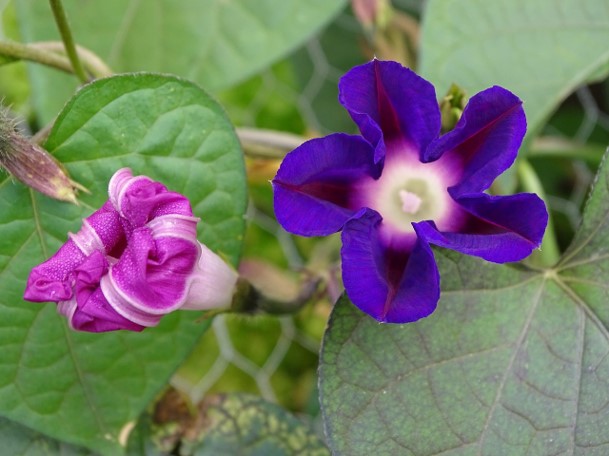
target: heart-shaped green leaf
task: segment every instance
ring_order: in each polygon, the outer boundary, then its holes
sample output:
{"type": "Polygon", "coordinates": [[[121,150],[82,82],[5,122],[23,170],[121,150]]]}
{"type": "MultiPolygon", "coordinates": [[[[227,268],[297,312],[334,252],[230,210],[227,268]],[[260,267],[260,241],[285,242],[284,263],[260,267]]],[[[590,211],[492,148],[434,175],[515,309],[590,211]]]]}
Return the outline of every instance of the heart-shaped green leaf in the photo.
{"type": "Polygon", "coordinates": [[[135,174],[145,174],[190,198],[195,214],[202,218],[198,238],[235,264],[239,255],[246,198],[242,153],[232,127],[218,104],[194,84],[175,77],[133,73],[97,81],[81,89],[60,114],[47,142],[47,147],[68,169],[72,177],[90,190],[91,194],[82,196],[80,207],[53,201],[30,190],[4,176],[0,183],[0,344],[3,348],[0,366],[0,414],[61,440],[83,445],[106,454],[118,454],[124,446],[129,430],[140,413],[164,384],[208,326],[208,322],[199,322],[197,313],[177,312],[164,318],[159,326],[140,333],[81,334],[70,331],[52,304],[23,303],[22,295],[29,269],[52,254],[66,239],[68,231],[78,231],[82,219],[107,200],[107,182],[115,170],[129,166],[135,174]]]}
{"type": "MultiPolygon", "coordinates": [[[[93,50],[116,71],[158,71],[175,73],[193,80],[209,90],[225,88],[254,74],[293,50],[319,29],[344,7],[346,0],[231,0],[134,0],[129,2],[122,0],[88,1],[64,0],[65,8],[77,42],[93,50]]],[[[76,82],[75,78],[33,65],[30,72],[36,108],[43,121],[50,121],[74,89],[76,82]]],[[[20,0],[16,4],[23,41],[58,40],[59,36],[48,2],[36,0],[20,0]]]]}
{"type": "Polygon", "coordinates": [[[333,312],[322,350],[320,388],[323,413],[330,445],[336,454],[351,455],[540,455],[609,455],[609,289],[606,278],[609,267],[609,167],[606,160],[599,170],[599,177],[584,214],[584,221],[570,249],[555,268],[541,272],[491,264],[450,252],[435,250],[441,271],[443,292],[437,311],[427,319],[408,325],[380,325],[342,298],[333,312]]]}
{"type": "Polygon", "coordinates": [[[575,2],[568,0],[501,0],[497,1],[465,0],[431,0],[426,10],[422,27],[421,74],[435,84],[439,94],[444,94],[452,82],[468,90],[470,95],[493,85],[500,85],[514,92],[525,101],[530,136],[537,133],[549,115],[566,96],[592,76],[599,77],[598,71],[609,62],[609,9],[604,1],[588,0],[575,2]]]}

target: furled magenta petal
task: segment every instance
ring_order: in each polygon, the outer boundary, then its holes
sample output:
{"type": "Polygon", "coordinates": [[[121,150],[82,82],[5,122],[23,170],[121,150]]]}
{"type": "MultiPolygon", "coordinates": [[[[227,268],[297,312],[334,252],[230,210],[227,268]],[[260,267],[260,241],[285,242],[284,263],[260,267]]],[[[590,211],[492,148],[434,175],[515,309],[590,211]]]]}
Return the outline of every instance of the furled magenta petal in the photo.
{"type": "Polygon", "coordinates": [[[63,301],[58,304],[58,311],[68,318],[69,324],[73,329],[90,332],[102,332],[123,329],[134,331],[141,331],[144,327],[136,324],[118,314],[109,304],[105,298],[100,288],[100,280],[108,271],[108,261],[100,251],[95,251],[75,270],[75,296],[69,301],[63,301]]]}
{"type": "Polygon", "coordinates": [[[199,244],[188,240],[170,237],[155,238],[156,250],[156,255],[149,258],[146,270],[146,278],[149,289],[143,289],[137,286],[133,288],[133,295],[140,302],[146,305],[145,310],[153,314],[164,314],[182,307],[185,300],[189,284],[200,255],[199,244]]]}
{"type": "Polygon", "coordinates": [[[88,257],[76,268],[74,273],[75,281],[75,295],[77,303],[83,303],[87,301],[92,293],[98,288],[102,277],[108,272],[109,266],[108,260],[102,252],[95,251],[88,257]]]}
{"type": "Polygon", "coordinates": [[[192,272],[199,256],[197,245],[189,240],[171,237],[165,237],[154,239],[149,229],[145,228],[135,230],[128,246],[117,264],[112,267],[111,276],[119,289],[128,296],[136,306],[140,305],[142,310],[155,314],[164,314],[179,307],[185,295],[187,279],[192,272]]]}
{"type": "Polygon", "coordinates": [[[109,200],[102,207],[84,220],[81,229],[75,234],[69,233],[69,237],[79,248],[86,256],[97,250],[109,255],[117,249],[121,249],[125,242],[126,236],[120,214],[114,208],[109,200]]]}
{"type": "Polygon", "coordinates": [[[76,330],[96,333],[120,330],[126,330],[139,332],[146,328],[145,326],[139,325],[119,315],[110,305],[102,292],[101,288],[97,288],[95,291],[84,304],[82,308],[77,308],[72,317],[69,321],[71,328],[76,330]]]}
{"type": "Polygon", "coordinates": [[[521,100],[510,92],[497,85],[479,93],[470,99],[459,121],[453,130],[434,141],[424,153],[422,161],[426,162],[435,161],[444,155],[453,163],[456,159],[462,162],[463,169],[460,183],[454,186],[456,194],[478,193],[489,188],[495,178],[505,171],[513,163],[526,132],[526,120],[521,100]]]}
{"type": "MultiPolygon", "coordinates": [[[[186,281],[187,294],[180,308],[186,310],[200,310],[224,307],[230,304],[238,277],[237,272],[216,254],[207,247],[196,240],[196,226],[199,218],[181,216],[161,216],[149,222],[147,226],[151,229],[153,237],[157,242],[157,248],[161,240],[161,250],[163,241],[171,242],[171,238],[178,238],[195,244],[199,253],[199,258],[196,266],[190,274],[186,281]]],[[[163,272],[165,272],[165,265],[163,265],[163,272]]]]}
{"type": "Polygon", "coordinates": [[[108,201],[104,206],[85,219],[79,232],[75,234],[70,233],[68,241],[47,261],[33,268],[29,277],[23,299],[36,302],[58,301],[69,300],[72,296],[73,273],[75,268],[81,264],[86,257],[96,250],[108,254],[124,243],[125,237],[119,215],[108,201]]]}
{"type": "Polygon", "coordinates": [[[508,196],[492,196],[483,194],[460,197],[457,202],[472,215],[468,233],[453,233],[439,232],[432,222],[419,222],[417,230],[418,234],[431,243],[467,254],[477,256],[489,261],[500,263],[518,261],[530,255],[532,251],[540,246],[548,219],[548,213],[542,200],[536,194],[520,194],[508,196]]]}
{"type": "Polygon", "coordinates": [[[109,196],[113,206],[133,227],[139,227],[158,216],[172,214],[189,216],[193,215],[189,201],[186,197],[176,192],[171,192],[163,185],[150,179],[146,176],[132,176],[131,169],[123,168],[115,173],[109,183],[109,196]]]}
{"type": "Polygon", "coordinates": [[[441,119],[434,86],[397,62],[374,60],[368,63],[354,68],[344,75],[339,82],[339,101],[347,110],[365,138],[376,148],[375,159],[377,163],[385,156],[385,145],[392,141],[404,142],[417,152],[425,150],[431,141],[437,137],[440,131],[441,119]]]}
{"type": "Polygon", "coordinates": [[[424,239],[418,239],[410,251],[393,249],[384,245],[378,230],[383,220],[377,212],[370,209],[363,209],[345,224],[342,234],[343,247],[341,251],[343,278],[347,294],[354,304],[364,312],[381,322],[394,323],[406,323],[416,321],[429,315],[435,310],[439,297],[439,275],[431,249],[424,239]]]}
{"type": "Polygon", "coordinates": [[[103,276],[100,283],[100,287],[104,297],[113,309],[127,320],[131,321],[135,324],[147,327],[156,326],[163,315],[153,315],[140,309],[141,305],[137,302],[135,306],[133,299],[118,288],[116,283],[110,274],[103,276]]]}
{"type": "Polygon", "coordinates": [[[112,306],[119,314],[141,325],[148,326],[156,324],[160,316],[180,308],[186,300],[197,262],[200,256],[199,244],[196,240],[196,226],[198,219],[194,217],[176,216],[164,216],[153,220],[148,226],[135,229],[124,252],[118,262],[112,267],[108,276],[103,278],[101,284],[104,294],[112,306]]]}
{"type": "Polygon", "coordinates": [[[333,134],[326,137],[308,141],[288,154],[284,159],[273,181],[275,214],[280,224],[289,232],[305,236],[325,236],[339,231],[343,225],[360,207],[351,200],[354,196],[353,187],[358,181],[369,176],[377,179],[380,174],[381,168],[373,163],[373,151],[369,143],[360,137],[343,134],[333,134]]]}
{"type": "Polygon", "coordinates": [[[85,258],[85,256],[72,240],[68,240],[49,260],[33,268],[29,275],[23,299],[34,302],[55,302],[70,299],[73,294],[72,283],[74,270],[85,258]]]}

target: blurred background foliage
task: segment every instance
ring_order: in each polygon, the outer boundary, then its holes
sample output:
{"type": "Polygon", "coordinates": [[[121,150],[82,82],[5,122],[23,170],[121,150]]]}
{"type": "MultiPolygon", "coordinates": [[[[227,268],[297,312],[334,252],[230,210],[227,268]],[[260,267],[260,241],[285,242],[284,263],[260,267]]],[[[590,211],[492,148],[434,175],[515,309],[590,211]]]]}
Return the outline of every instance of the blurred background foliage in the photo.
{"type": "MultiPolygon", "coordinates": [[[[325,278],[302,311],[293,316],[264,316],[246,317],[227,315],[217,317],[183,366],[174,376],[171,385],[194,404],[213,393],[240,392],[252,393],[313,419],[319,415],[316,386],[319,346],[332,304],[340,292],[338,257],[340,245],[335,237],[322,240],[294,238],[279,227],[274,218],[270,181],[277,169],[280,159],[247,157],[250,203],[247,215],[248,226],[243,251],[244,267],[253,267],[270,289],[297,290],[304,271],[325,278]]],[[[211,90],[236,126],[275,130],[309,138],[335,131],[354,132],[354,125],[337,101],[337,83],[343,72],[373,57],[397,59],[416,68],[419,48],[420,21],[427,4],[421,0],[393,0],[395,11],[383,28],[365,27],[346,4],[319,32],[279,59],[272,59],[245,80],[211,90]]],[[[609,81],[602,79],[581,86],[560,105],[542,131],[543,139],[532,144],[529,158],[546,191],[560,247],[565,250],[580,220],[582,205],[609,139],[609,81]]],[[[0,93],[13,110],[23,116],[34,132],[47,121],[35,104],[30,69],[19,62],[0,67],[0,93]]],[[[33,1],[16,9],[14,2],[3,0],[0,5],[3,12],[1,36],[19,41],[27,31],[19,27],[16,14],[32,6],[33,1]]],[[[40,18],[53,25],[50,17],[40,18]]],[[[81,38],[76,27],[75,39],[81,38]]]]}

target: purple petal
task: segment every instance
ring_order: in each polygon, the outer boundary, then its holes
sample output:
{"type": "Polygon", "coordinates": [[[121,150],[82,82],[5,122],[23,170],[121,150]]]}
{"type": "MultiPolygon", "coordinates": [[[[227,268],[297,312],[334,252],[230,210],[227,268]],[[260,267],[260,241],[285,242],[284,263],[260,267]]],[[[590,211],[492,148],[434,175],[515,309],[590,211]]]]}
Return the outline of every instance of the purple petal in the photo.
{"type": "Polygon", "coordinates": [[[74,299],[58,303],[58,311],[67,317],[71,327],[78,330],[92,332],[103,332],[124,329],[134,331],[141,331],[145,327],[136,324],[118,314],[109,304],[105,298],[100,288],[100,280],[107,272],[109,264],[101,252],[95,251],[75,270],[75,294],[74,299]]]}
{"type": "Polygon", "coordinates": [[[470,224],[469,233],[452,233],[440,232],[432,222],[419,222],[415,228],[421,237],[436,245],[483,258],[489,261],[500,263],[518,261],[530,255],[532,251],[540,246],[548,219],[548,214],[542,200],[534,194],[523,193],[509,196],[492,196],[485,194],[458,197],[457,202],[473,216],[470,224]]]}
{"type": "Polygon", "coordinates": [[[346,291],[352,302],[364,312],[381,322],[394,323],[402,323],[413,322],[429,315],[435,310],[439,297],[439,276],[432,250],[423,239],[417,239],[410,251],[392,248],[385,245],[380,234],[382,219],[378,213],[370,209],[363,209],[345,224],[342,235],[343,246],[341,252],[343,276],[346,291]]]}
{"type": "Polygon", "coordinates": [[[436,160],[444,155],[458,158],[463,164],[463,173],[460,183],[454,186],[456,194],[478,193],[489,188],[495,178],[509,168],[515,159],[519,148],[526,132],[526,120],[521,100],[510,92],[498,86],[494,86],[473,96],[469,101],[460,119],[455,128],[432,143],[424,153],[421,161],[428,162],[436,160]]]}
{"type": "Polygon", "coordinates": [[[289,232],[305,236],[320,236],[332,234],[340,230],[344,224],[359,208],[352,200],[354,195],[353,186],[360,180],[369,176],[376,178],[380,173],[380,168],[373,163],[373,152],[368,142],[358,136],[351,136],[343,134],[333,134],[326,137],[308,141],[288,154],[284,159],[273,182],[274,192],[274,205],[276,216],[280,224],[289,232]]]}
{"type": "Polygon", "coordinates": [[[368,63],[354,68],[344,75],[339,82],[339,101],[347,110],[365,138],[375,147],[375,161],[380,162],[385,155],[385,147],[394,142],[404,144],[418,155],[440,133],[441,119],[434,87],[428,82],[397,62],[374,60],[368,63]]]}

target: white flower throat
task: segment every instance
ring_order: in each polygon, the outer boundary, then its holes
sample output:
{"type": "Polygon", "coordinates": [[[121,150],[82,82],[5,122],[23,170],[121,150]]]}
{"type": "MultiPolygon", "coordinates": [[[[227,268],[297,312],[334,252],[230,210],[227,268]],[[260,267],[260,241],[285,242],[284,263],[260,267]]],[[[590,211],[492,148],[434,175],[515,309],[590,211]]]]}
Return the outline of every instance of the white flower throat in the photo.
{"type": "Polygon", "coordinates": [[[367,205],[376,210],[382,215],[384,222],[391,226],[394,230],[404,233],[409,233],[414,231],[411,223],[426,220],[440,220],[444,218],[450,204],[446,186],[441,172],[432,164],[423,164],[419,162],[402,162],[394,161],[386,164],[381,177],[375,181],[370,181],[366,184],[364,192],[367,205]]]}

